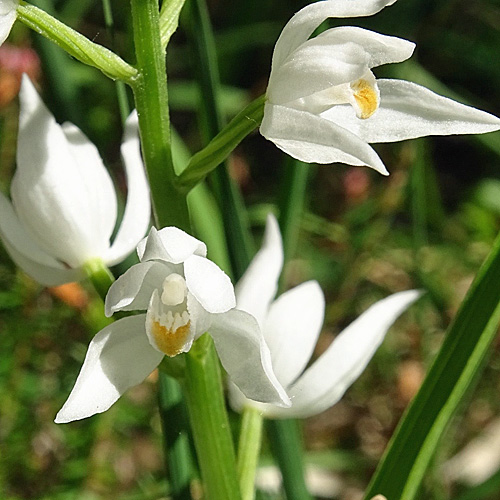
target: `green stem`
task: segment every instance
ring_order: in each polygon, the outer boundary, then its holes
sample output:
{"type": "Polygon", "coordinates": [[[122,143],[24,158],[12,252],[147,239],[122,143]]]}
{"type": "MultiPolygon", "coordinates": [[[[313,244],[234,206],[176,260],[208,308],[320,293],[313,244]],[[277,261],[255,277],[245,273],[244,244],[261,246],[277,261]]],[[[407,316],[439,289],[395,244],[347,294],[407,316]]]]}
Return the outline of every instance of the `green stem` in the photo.
{"type": "Polygon", "coordinates": [[[237,464],[242,500],[253,500],[255,496],[255,477],[261,446],[262,431],[263,423],[263,415],[255,408],[248,406],[243,411],[239,441],[238,452],[238,459],[237,464]]]}
{"type": "Polygon", "coordinates": [[[156,223],[160,226],[173,225],[190,232],[190,222],[185,193],[181,193],[177,186],[171,152],[165,58],[163,49],[160,42],[159,11],[158,0],[131,0],[135,48],[139,75],[133,86],[136,107],[138,114],[143,156],[149,179],[156,223]]]}
{"type": "Polygon", "coordinates": [[[312,497],[307,489],[304,479],[304,472],[302,456],[302,443],[298,428],[298,423],[294,420],[267,420],[267,433],[273,454],[277,460],[282,473],[283,485],[288,500],[312,500],[312,497]]]}
{"type": "MultiPolygon", "coordinates": [[[[190,222],[185,193],[179,191],[171,153],[165,59],[160,39],[158,0],[131,0],[137,61],[140,76],[133,88],[138,112],[143,154],[151,186],[154,212],[157,224],[161,227],[169,223],[191,232],[190,222]]],[[[185,392],[196,449],[208,498],[215,500],[236,500],[240,497],[237,479],[234,451],[223,396],[220,369],[211,338],[206,335],[199,339],[186,355],[185,392]]]]}
{"type": "Polygon", "coordinates": [[[110,286],[112,285],[115,280],[109,269],[100,258],[87,261],[83,267],[83,269],[87,277],[91,282],[101,298],[104,301],[110,286]]]}
{"type": "Polygon", "coordinates": [[[91,41],[87,38],[37,7],[21,1],[17,9],[17,19],[35,31],[61,47],[72,56],[85,64],[98,68],[110,78],[122,80],[129,84],[133,84],[138,71],[113,52],[106,48],[91,41]]]}
{"type": "MultiPolygon", "coordinates": [[[[208,139],[214,138],[222,128],[224,122],[218,101],[220,83],[214,38],[205,0],[191,0],[192,35],[195,43],[198,60],[199,73],[202,96],[203,115],[205,122],[208,139]]],[[[229,246],[230,258],[234,273],[239,276],[243,273],[248,265],[253,250],[245,208],[240,194],[230,176],[227,165],[223,165],[214,172],[212,179],[216,196],[220,205],[229,246]]]]}
{"type": "Polygon", "coordinates": [[[197,341],[186,355],[185,393],[193,435],[200,465],[207,500],[237,500],[241,498],[238,484],[234,450],[224,400],[219,362],[211,337],[206,334],[197,341]]]}
{"type": "MultiPolygon", "coordinates": [[[[149,179],[155,219],[158,227],[173,225],[191,233],[191,227],[186,197],[177,187],[171,149],[170,127],[164,51],[160,41],[159,12],[158,0],[131,0],[135,46],[139,76],[133,88],[139,123],[143,156],[149,179]]],[[[190,497],[189,489],[191,477],[191,458],[189,446],[188,431],[183,424],[185,419],[179,420],[178,409],[182,407],[182,400],[174,380],[162,373],[160,377],[160,390],[159,409],[164,427],[163,439],[169,471],[172,497],[176,500],[183,500],[190,497]]]]}

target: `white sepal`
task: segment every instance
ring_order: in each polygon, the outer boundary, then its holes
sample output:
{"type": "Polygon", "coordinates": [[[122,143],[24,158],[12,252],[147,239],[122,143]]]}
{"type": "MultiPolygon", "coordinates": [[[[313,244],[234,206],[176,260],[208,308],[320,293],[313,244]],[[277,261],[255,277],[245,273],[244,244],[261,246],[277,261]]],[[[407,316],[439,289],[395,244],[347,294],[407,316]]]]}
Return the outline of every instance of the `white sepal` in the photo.
{"type": "Polygon", "coordinates": [[[189,292],[193,295],[207,312],[212,313],[223,313],[235,307],[236,303],[233,286],[229,277],[213,262],[203,257],[196,255],[192,255],[184,261],[184,275],[189,292]]]}
{"type": "Polygon", "coordinates": [[[394,294],[377,302],[366,311],[337,336],[333,343],[329,347],[304,373],[288,390],[290,396],[294,404],[289,416],[278,410],[276,416],[280,415],[284,418],[301,418],[319,413],[336,403],[350,386],[360,375],[364,370],[383,340],[387,332],[399,315],[421,296],[421,292],[417,290],[412,290],[394,294]]]}
{"type": "Polygon", "coordinates": [[[257,319],[258,322],[261,327],[264,320],[269,306],[273,299],[277,291],[278,285],[278,280],[282,269],[284,257],[281,236],[279,229],[278,223],[274,215],[270,214],[267,218],[266,228],[261,248],[257,253],[242,277],[237,284],[235,288],[238,309],[248,312],[257,319]]]}
{"type": "Polygon", "coordinates": [[[116,237],[105,259],[109,265],[113,265],[121,261],[130,254],[147,231],[150,222],[151,210],[150,193],[140,150],[137,114],[134,110],[126,120],[121,152],[122,159],[124,164],[127,178],[127,199],[124,214],[116,237]]]}
{"type": "Polygon", "coordinates": [[[65,423],[89,417],[95,414],[104,412],[129,388],[143,381],[162,360],[163,355],[155,350],[150,344],[145,332],[145,314],[120,319],[99,332],[91,342],[83,365],[74,387],[67,400],[55,419],[55,423],[65,423]]]}
{"type": "Polygon", "coordinates": [[[255,318],[245,312],[234,309],[223,314],[213,316],[213,323],[210,330],[210,334],[214,340],[215,346],[220,359],[232,382],[238,386],[245,396],[256,401],[264,402],[286,407],[290,406],[290,401],[286,393],[274,374],[272,367],[270,354],[255,318]]]}
{"type": "Polygon", "coordinates": [[[322,328],[324,317],[325,302],[323,292],[316,281],[308,281],[280,295],[270,306],[263,328],[264,337],[271,352],[273,368],[280,382],[284,387],[288,387],[303,371],[310,359],[322,328]]]}

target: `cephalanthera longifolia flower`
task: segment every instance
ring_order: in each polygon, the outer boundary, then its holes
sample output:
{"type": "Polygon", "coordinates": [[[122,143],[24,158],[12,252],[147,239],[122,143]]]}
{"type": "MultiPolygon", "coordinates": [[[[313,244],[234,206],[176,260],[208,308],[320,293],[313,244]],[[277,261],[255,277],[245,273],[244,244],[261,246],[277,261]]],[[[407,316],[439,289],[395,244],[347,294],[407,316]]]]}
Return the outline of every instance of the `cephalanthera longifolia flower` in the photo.
{"type": "Polygon", "coordinates": [[[206,245],[173,226],[157,231],[152,227],[150,234],[139,245],[137,250],[141,262],[128,270],[112,285],[106,298],[106,314],[110,316],[117,311],[145,310],[146,313],[121,319],[100,331],[91,342],[82,368],[71,394],[56,418],[56,422],[61,423],[84,418],[107,410],[128,388],[141,382],[162,360],[165,355],[174,356],[189,350],[194,340],[207,331],[212,337],[219,357],[230,378],[248,398],[280,405],[289,405],[289,399],[273,373],[270,355],[256,320],[250,314],[235,309],[234,289],[227,275],[206,257],[206,245]]]}
{"type": "Polygon", "coordinates": [[[149,189],[140,153],[137,118],[134,112],[127,121],[121,150],[128,181],[127,203],[122,221],[114,241],[109,243],[117,221],[117,201],[114,186],[96,148],[75,125],[67,123],[60,126],[44,105],[28,77],[24,74],[20,94],[20,111],[17,156],[17,168],[10,188],[12,203],[0,192],[0,237],[14,261],[36,280],[45,285],[56,285],[82,278],[82,266],[94,259],[101,259],[106,265],[115,265],[131,253],[147,231],[150,219],[149,189]]]}
{"type": "Polygon", "coordinates": [[[286,408],[251,401],[243,396],[236,386],[230,384],[230,401],[234,409],[239,411],[247,405],[257,407],[267,418],[304,418],[318,413],[335,404],[363,371],[383,340],[386,333],[398,316],[421,295],[419,291],[411,290],[394,294],[374,304],[343,331],[336,338],[326,351],[306,369],[311,357],[323,324],[325,305],[324,296],[317,282],[309,281],[286,292],[274,300],[283,261],[283,252],[280,232],[275,218],[269,215],[263,245],[236,287],[237,307],[252,314],[259,322],[266,342],[270,350],[274,373],[289,395],[292,405],[286,408]]]}
{"type": "Polygon", "coordinates": [[[15,21],[16,17],[16,10],[19,4],[19,0],[0,0],[0,46],[8,36],[15,21]]]}
{"type": "Polygon", "coordinates": [[[260,130],[262,134],[291,156],[306,162],[327,163],[337,162],[371,167],[383,174],[387,174],[384,164],[368,143],[391,142],[431,135],[472,134],[490,132],[500,129],[500,119],[487,113],[438,95],[423,87],[407,81],[391,79],[376,79],[371,69],[384,64],[402,62],[412,55],[415,45],[407,40],[383,35],[357,27],[338,27],[329,29],[315,37],[309,38],[315,29],[328,18],[360,17],[374,14],[396,0],[325,0],[309,5],[296,13],[284,28],[275,46],[263,120],[260,130]]]}

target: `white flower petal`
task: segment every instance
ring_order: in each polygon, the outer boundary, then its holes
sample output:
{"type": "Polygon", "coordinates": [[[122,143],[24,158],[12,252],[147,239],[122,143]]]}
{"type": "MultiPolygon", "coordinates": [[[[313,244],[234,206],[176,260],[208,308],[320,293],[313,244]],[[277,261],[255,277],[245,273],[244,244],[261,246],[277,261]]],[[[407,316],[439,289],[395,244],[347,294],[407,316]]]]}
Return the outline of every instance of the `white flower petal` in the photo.
{"type": "Polygon", "coordinates": [[[8,243],[11,247],[15,249],[16,253],[20,253],[30,260],[43,264],[56,267],[63,267],[60,263],[50,255],[43,250],[26,230],[18,218],[13,208],[11,203],[5,195],[0,192],[0,235],[3,241],[8,243]]]}
{"type": "Polygon", "coordinates": [[[242,277],[237,284],[235,288],[238,309],[243,310],[249,313],[257,319],[258,323],[262,326],[270,304],[274,298],[276,294],[278,286],[278,281],[283,265],[283,249],[281,236],[277,220],[271,213],[267,217],[266,228],[261,248],[257,253],[242,277]]]}
{"type": "MultiPolygon", "coordinates": [[[[410,57],[415,47],[414,43],[398,38],[384,35],[357,27],[339,27],[327,30],[316,37],[305,42],[283,62],[279,69],[273,72],[270,78],[267,94],[269,101],[274,104],[283,104],[346,83],[352,82],[362,77],[370,68],[384,64],[403,61],[410,57]]],[[[333,100],[329,106],[337,103],[333,100]]]]}
{"type": "Polygon", "coordinates": [[[150,222],[151,210],[150,193],[140,150],[137,113],[133,111],[126,121],[123,142],[121,148],[122,158],[125,166],[127,178],[127,200],[125,210],[119,230],[109,252],[104,260],[110,265],[120,262],[130,254],[147,231],[150,222]]]}
{"type": "Polygon", "coordinates": [[[273,373],[270,354],[255,318],[243,311],[234,309],[222,314],[212,316],[213,322],[209,334],[213,337],[216,349],[222,364],[231,379],[248,398],[258,401],[270,403],[280,406],[290,406],[290,400],[273,373]]]}
{"type": "Polygon", "coordinates": [[[14,23],[16,19],[16,11],[19,1],[17,0],[2,0],[0,4],[0,46],[8,36],[14,23]]]}
{"type": "Polygon", "coordinates": [[[187,309],[190,317],[191,325],[192,341],[196,340],[210,329],[212,322],[213,315],[207,312],[200,303],[194,296],[194,295],[188,292],[187,297],[187,309]]]}
{"type": "Polygon", "coordinates": [[[273,369],[280,383],[286,388],[299,376],[306,366],[313,352],[323,323],[325,306],[324,295],[317,282],[311,281],[302,284],[282,294],[270,307],[263,329],[263,333],[271,353],[273,369]]]}
{"type": "Polygon", "coordinates": [[[80,270],[68,269],[38,246],[37,242],[26,231],[16,215],[10,202],[1,192],[0,194],[0,236],[9,254],[15,263],[35,280],[46,286],[53,286],[77,280],[82,277],[80,270]]]}
{"type": "Polygon", "coordinates": [[[338,44],[330,44],[328,39],[317,37],[305,43],[296,51],[280,66],[279,71],[272,72],[267,91],[267,97],[272,104],[284,104],[329,88],[359,79],[369,68],[370,55],[359,45],[349,42],[338,44]]]}
{"type": "Polygon", "coordinates": [[[210,313],[223,313],[234,307],[236,303],[233,286],[229,277],[213,262],[203,257],[196,255],[192,255],[184,261],[184,275],[189,292],[197,299],[204,309],[210,313]]]}
{"type": "Polygon", "coordinates": [[[40,263],[29,258],[24,254],[20,253],[17,249],[12,246],[4,239],[4,246],[14,262],[25,272],[36,281],[45,286],[57,286],[66,283],[83,280],[84,275],[81,269],[72,269],[40,263]]]}
{"type": "Polygon", "coordinates": [[[138,256],[141,261],[158,259],[177,264],[184,262],[187,258],[193,255],[197,255],[202,257],[206,257],[206,245],[200,241],[181,230],[175,227],[167,227],[158,231],[156,228],[152,227],[148,236],[139,242],[137,249],[138,256]]]}
{"type": "Polygon", "coordinates": [[[263,121],[260,128],[261,134],[291,156],[302,161],[310,163],[327,163],[340,162],[359,166],[364,165],[372,168],[384,175],[388,175],[384,165],[374,150],[363,140],[345,128],[326,119],[308,112],[266,103],[263,121]]]}
{"type": "Polygon", "coordinates": [[[105,411],[129,388],[143,381],[162,360],[163,355],[155,350],[150,344],[145,332],[145,314],[120,319],[99,332],[91,342],[83,365],[74,387],[67,400],[55,419],[55,423],[64,423],[85,418],[105,411]]]}
{"type": "Polygon", "coordinates": [[[500,129],[500,119],[488,113],[462,104],[434,93],[428,89],[411,82],[400,80],[389,80],[379,79],[377,81],[381,95],[380,106],[373,116],[365,120],[359,120],[350,106],[335,106],[329,110],[324,112],[321,116],[344,127],[365,141],[371,143],[400,141],[430,135],[472,134],[490,132],[500,129]]]}
{"type": "Polygon", "coordinates": [[[342,26],[329,29],[320,34],[307,43],[317,42],[324,46],[331,45],[353,43],[362,47],[370,57],[369,62],[369,67],[371,68],[390,63],[398,63],[406,60],[411,57],[415,48],[415,44],[407,40],[392,36],[385,35],[358,27],[350,26],[342,26]]]}
{"type": "Polygon", "coordinates": [[[26,228],[47,252],[65,262],[71,267],[78,267],[91,258],[99,256],[100,244],[94,237],[94,230],[92,222],[95,218],[95,207],[89,205],[90,197],[85,180],[85,171],[80,169],[64,133],[42,102],[28,77],[24,75],[20,93],[20,112],[17,157],[17,169],[11,185],[11,195],[17,215],[26,228]]]}
{"type": "Polygon", "coordinates": [[[161,289],[165,277],[174,272],[173,266],[165,262],[148,261],[137,264],[131,267],[112,284],[107,294],[105,302],[105,314],[109,317],[115,312],[120,311],[147,310],[152,294],[155,289],[161,289]]]}
{"type": "Polygon", "coordinates": [[[315,29],[325,20],[330,17],[336,18],[357,17],[361,17],[373,15],[385,7],[393,4],[397,0],[328,0],[324,1],[319,1],[303,8],[293,16],[284,28],[275,46],[273,57],[273,70],[281,65],[285,59],[303,43],[306,42],[315,29]]]}
{"type": "Polygon", "coordinates": [[[275,415],[285,418],[302,418],[316,414],[328,408],[337,402],[343,395],[347,389],[361,374],[384,338],[387,331],[400,314],[405,311],[421,294],[420,290],[411,290],[394,294],[374,304],[342,332],[325,352],[309,367],[288,392],[293,402],[293,407],[286,414],[278,409],[275,415]]]}
{"type": "Polygon", "coordinates": [[[109,174],[104,165],[97,149],[80,130],[79,128],[70,123],[63,123],[62,128],[67,140],[68,146],[79,169],[86,174],[80,178],[85,184],[79,188],[85,190],[88,196],[87,202],[94,208],[91,215],[93,215],[92,225],[94,233],[94,238],[101,244],[100,255],[108,250],[110,238],[115,227],[117,215],[117,204],[115,188],[109,174]]]}

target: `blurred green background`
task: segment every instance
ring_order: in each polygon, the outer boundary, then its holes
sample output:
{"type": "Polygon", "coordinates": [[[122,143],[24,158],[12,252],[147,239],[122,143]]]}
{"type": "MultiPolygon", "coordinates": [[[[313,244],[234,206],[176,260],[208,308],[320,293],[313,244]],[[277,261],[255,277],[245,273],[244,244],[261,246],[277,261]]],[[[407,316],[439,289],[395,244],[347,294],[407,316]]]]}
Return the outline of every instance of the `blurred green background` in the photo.
{"type": "MultiPolygon", "coordinates": [[[[397,322],[368,368],[339,404],[304,423],[304,440],[315,489],[328,480],[324,498],[355,500],[367,483],[407,403],[415,393],[467,289],[500,228],[500,133],[482,136],[429,138],[376,147],[392,175],[387,179],[370,170],[341,165],[310,167],[308,194],[296,254],[285,269],[288,286],[317,278],[329,299],[324,330],[316,351],[318,355],[338,332],[373,302],[396,291],[417,287],[428,290],[425,297],[397,322]]],[[[102,304],[86,284],[49,290],[40,286],[18,270],[0,245],[0,499],[148,499],[167,498],[154,376],[130,391],[107,413],[79,422],[57,426],[52,420],[71,390],[91,337],[103,326],[102,304]]],[[[333,21],[331,25],[353,24],[417,42],[415,57],[402,64],[379,68],[376,76],[402,78],[421,83],[438,92],[500,115],[500,1],[440,0],[402,0],[373,17],[348,23],[333,21]]],[[[0,188],[6,193],[15,168],[18,81],[23,70],[36,80],[45,100],[59,121],[69,120],[79,125],[98,147],[124,197],[127,190],[119,157],[121,124],[114,84],[95,70],[83,66],[17,23],[7,44],[0,48],[0,188]]],[[[255,0],[251,2],[218,0],[208,2],[215,30],[223,88],[219,97],[228,118],[265,90],[273,46],[284,24],[305,2],[255,0]]],[[[498,346],[479,385],[448,433],[426,482],[422,499],[499,499],[498,472],[480,491],[445,474],[441,465],[500,416],[498,346]]],[[[275,210],[287,158],[273,145],[254,133],[239,146],[229,164],[246,200],[258,242],[267,210],[275,210]]],[[[201,96],[194,78],[194,58],[184,29],[189,21],[185,13],[168,49],[169,89],[173,124],[193,153],[200,147],[198,104],[201,96]]],[[[128,3],[112,1],[115,29],[107,29],[101,3],[94,0],[40,0],[35,2],[97,42],[112,48],[133,62],[128,3]]],[[[263,465],[272,464],[264,446],[263,465]]],[[[262,498],[281,498],[270,493],[262,498]]]]}

